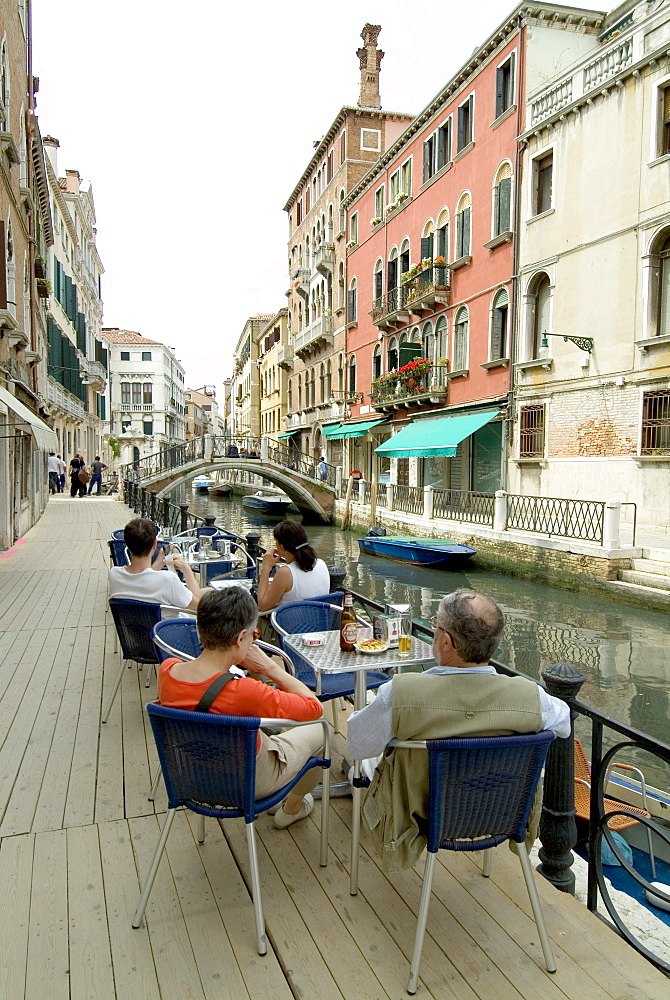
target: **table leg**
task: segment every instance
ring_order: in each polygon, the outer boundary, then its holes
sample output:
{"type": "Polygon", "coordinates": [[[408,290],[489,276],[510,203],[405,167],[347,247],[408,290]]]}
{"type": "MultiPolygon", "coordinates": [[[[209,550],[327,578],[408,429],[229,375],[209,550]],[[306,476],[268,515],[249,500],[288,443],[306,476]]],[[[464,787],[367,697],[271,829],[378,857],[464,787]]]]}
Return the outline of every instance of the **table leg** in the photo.
{"type": "MultiPolygon", "coordinates": [[[[358,878],[361,808],[362,789],[354,784],[352,799],[352,832],[350,886],[350,894],[355,896],[358,892],[358,878]]],[[[367,689],[366,680],[367,675],[365,670],[357,670],[355,676],[354,707],[357,712],[365,706],[367,689]]],[[[361,764],[360,760],[354,760],[354,779],[360,778],[361,770],[361,764]]]]}

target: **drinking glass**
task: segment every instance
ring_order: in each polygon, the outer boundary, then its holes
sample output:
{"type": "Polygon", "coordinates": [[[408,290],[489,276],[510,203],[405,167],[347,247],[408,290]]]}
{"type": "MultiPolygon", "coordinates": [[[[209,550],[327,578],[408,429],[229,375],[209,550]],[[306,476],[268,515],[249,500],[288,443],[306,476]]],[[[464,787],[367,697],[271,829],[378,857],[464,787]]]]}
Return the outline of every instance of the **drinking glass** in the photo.
{"type": "Polygon", "coordinates": [[[211,536],[200,536],[200,551],[201,557],[208,560],[211,556],[212,543],[211,536]]]}
{"type": "Polygon", "coordinates": [[[412,622],[410,618],[400,617],[398,621],[398,654],[399,658],[406,658],[410,656],[412,628],[412,622]]]}

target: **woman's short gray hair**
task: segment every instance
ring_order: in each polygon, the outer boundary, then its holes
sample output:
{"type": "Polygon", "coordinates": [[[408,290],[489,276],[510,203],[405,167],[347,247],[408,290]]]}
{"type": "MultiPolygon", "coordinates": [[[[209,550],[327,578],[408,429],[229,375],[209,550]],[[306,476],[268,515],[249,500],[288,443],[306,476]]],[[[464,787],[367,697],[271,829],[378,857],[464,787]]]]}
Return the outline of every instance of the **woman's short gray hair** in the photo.
{"type": "Polygon", "coordinates": [[[258,608],[249,591],[240,586],[232,586],[219,590],[210,589],[204,592],[197,609],[197,627],[202,645],[208,649],[224,649],[232,647],[241,631],[255,628],[258,615],[258,608]]]}
{"type": "Polygon", "coordinates": [[[455,651],[464,663],[486,663],[496,650],[504,627],[504,614],[494,601],[469,589],[458,589],[443,598],[440,603],[437,616],[439,624],[451,637],[455,651]]]}

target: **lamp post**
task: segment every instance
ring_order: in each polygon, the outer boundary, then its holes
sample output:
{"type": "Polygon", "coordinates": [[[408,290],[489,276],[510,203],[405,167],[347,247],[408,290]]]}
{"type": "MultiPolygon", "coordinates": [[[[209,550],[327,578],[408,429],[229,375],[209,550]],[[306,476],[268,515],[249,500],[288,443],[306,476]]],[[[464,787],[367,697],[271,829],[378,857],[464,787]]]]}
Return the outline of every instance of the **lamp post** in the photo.
{"type": "Polygon", "coordinates": [[[543,331],[540,347],[545,348],[549,347],[547,337],[554,336],[562,336],[564,341],[569,341],[575,344],[581,350],[590,354],[593,350],[594,344],[593,338],[568,335],[543,331]]]}

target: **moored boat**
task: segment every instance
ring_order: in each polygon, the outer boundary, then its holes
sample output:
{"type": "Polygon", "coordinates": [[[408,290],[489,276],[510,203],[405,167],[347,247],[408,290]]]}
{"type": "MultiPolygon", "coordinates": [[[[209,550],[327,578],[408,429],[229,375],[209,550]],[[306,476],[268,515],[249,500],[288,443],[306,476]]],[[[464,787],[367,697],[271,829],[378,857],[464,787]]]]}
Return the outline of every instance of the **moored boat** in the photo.
{"type": "Polygon", "coordinates": [[[217,497],[230,497],[232,492],[232,484],[227,482],[218,482],[209,487],[207,491],[210,496],[217,497]]]}
{"type": "Polygon", "coordinates": [[[258,491],[258,493],[242,496],[242,504],[245,508],[266,514],[282,516],[285,513],[291,502],[291,498],[282,493],[272,494],[265,493],[258,491]]]}
{"type": "Polygon", "coordinates": [[[376,536],[370,535],[358,539],[360,550],[369,554],[396,560],[420,566],[431,566],[437,568],[449,568],[450,565],[457,566],[468,560],[477,553],[473,547],[460,544],[446,538],[418,538],[410,536],[376,536]]]}
{"type": "Polygon", "coordinates": [[[192,481],[192,488],[199,492],[208,492],[208,489],[216,484],[216,480],[212,477],[203,474],[195,477],[192,481]]]}

